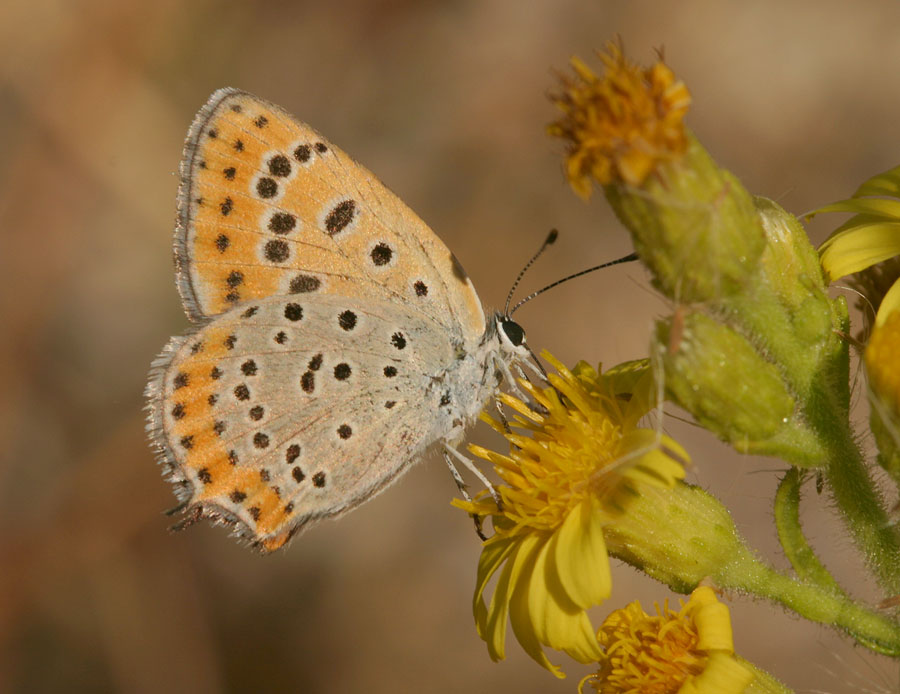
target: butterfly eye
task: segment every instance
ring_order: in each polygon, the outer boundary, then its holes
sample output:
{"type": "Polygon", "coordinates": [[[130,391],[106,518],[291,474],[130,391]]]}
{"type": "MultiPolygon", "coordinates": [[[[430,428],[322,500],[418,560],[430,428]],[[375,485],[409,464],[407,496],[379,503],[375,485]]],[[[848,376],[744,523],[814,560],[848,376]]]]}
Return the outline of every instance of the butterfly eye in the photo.
{"type": "Polygon", "coordinates": [[[512,345],[516,347],[520,346],[525,343],[525,333],[523,328],[517,323],[511,320],[505,319],[500,321],[500,327],[502,332],[512,345]]]}

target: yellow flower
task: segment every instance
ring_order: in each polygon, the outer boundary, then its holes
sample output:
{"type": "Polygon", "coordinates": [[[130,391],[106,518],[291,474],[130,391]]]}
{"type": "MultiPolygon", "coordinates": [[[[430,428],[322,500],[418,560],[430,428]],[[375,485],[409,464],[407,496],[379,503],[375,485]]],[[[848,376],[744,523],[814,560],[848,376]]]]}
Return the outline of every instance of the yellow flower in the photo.
{"type": "Polygon", "coordinates": [[[687,88],[661,60],[645,70],[627,61],[618,45],[609,42],[606,53],[598,53],[606,68],[606,73],[599,78],[577,56],[570,59],[576,77],[559,76],[564,91],[550,97],[565,115],[548,127],[548,133],[567,140],[566,176],[575,192],[586,199],[591,193],[591,177],[602,185],[621,180],[632,185],[640,185],[661,161],[677,157],[686,149],[687,141],[683,120],[691,101],[687,88]]]}
{"type": "Polygon", "coordinates": [[[677,613],[666,605],[653,616],[646,614],[637,601],[609,615],[596,636],[604,650],[599,671],[581,681],[580,692],[587,683],[600,694],[639,693],[648,694],[741,694],[755,679],[754,669],[735,658],[729,611],[709,587],[699,587],[692,593],[689,601],[677,613]]]}
{"type": "Polygon", "coordinates": [[[543,355],[559,373],[548,375],[552,387],[541,390],[523,380],[522,385],[534,402],[530,405],[509,395],[500,396],[504,403],[518,413],[512,424],[517,429],[509,433],[487,415],[481,416],[511,442],[509,456],[472,445],[470,451],[492,463],[505,484],[498,486],[502,509],[485,493],[472,503],[456,500],[454,504],[468,512],[493,518],[494,536],[485,542],[478,567],[474,612],[479,635],[485,640],[493,660],[504,659],[507,616],[519,642],[532,658],[559,677],[565,676],[546,657],[541,645],[562,650],[581,663],[594,662],[601,655],[586,609],[607,599],[612,585],[603,530],[625,512],[642,485],[671,486],[683,477],[687,454],[676,442],[654,430],[637,428],[637,422],[653,406],[653,380],[645,361],[632,363],[602,375],[583,362],[571,372],[545,351],[543,355]],[[488,581],[503,567],[488,606],[483,598],[488,581]]]}

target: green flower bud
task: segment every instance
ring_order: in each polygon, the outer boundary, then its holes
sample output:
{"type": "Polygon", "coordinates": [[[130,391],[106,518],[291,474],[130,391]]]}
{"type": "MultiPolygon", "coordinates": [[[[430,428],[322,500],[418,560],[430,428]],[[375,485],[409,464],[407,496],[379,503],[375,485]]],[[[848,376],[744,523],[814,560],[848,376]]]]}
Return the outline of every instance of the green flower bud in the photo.
{"type": "Polygon", "coordinates": [[[796,414],[795,400],[785,384],[778,368],[764,358],[746,338],[704,314],[695,312],[674,320],[683,321],[675,331],[671,322],[657,323],[657,339],[663,353],[666,389],[675,402],[692,414],[700,424],[731,444],[740,452],[782,456],[798,465],[816,464],[821,453],[815,439],[796,414]]]}
{"type": "Polygon", "coordinates": [[[813,337],[831,332],[830,305],[826,293],[826,286],[818,255],[797,219],[771,200],[757,196],[755,203],[767,241],[765,249],[760,259],[761,272],[772,292],[779,296],[795,317],[807,322],[798,332],[802,335],[808,333],[813,337]],[[811,309],[814,315],[811,319],[806,315],[811,309]],[[818,307],[813,307],[812,302],[818,302],[818,307]]]}
{"type": "Polygon", "coordinates": [[[740,292],[722,298],[716,306],[717,314],[727,316],[727,324],[749,337],[770,362],[777,364],[791,391],[807,407],[812,392],[826,380],[836,383],[846,382],[846,346],[839,334],[845,328],[843,320],[843,302],[832,303],[827,294],[824,276],[818,261],[818,256],[798,221],[774,202],[758,197],[755,202],[767,242],[759,259],[757,271],[740,292]]]}
{"type": "Polygon", "coordinates": [[[714,497],[700,488],[680,482],[671,488],[659,489],[645,484],[629,503],[627,511],[604,531],[608,552],[669,586],[672,590],[682,593],[691,592],[704,578],[720,576],[723,568],[748,552],[728,510],[714,497]]]}
{"type": "Polygon", "coordinates": [[[666,295],[684,303],[713,301],[739,290],[756,270],[759,257],[765,245],[765,236],[751,196],[731,173],[719,168],[695,138],[689,134],[687,149],[681,158],[659,164],[654,175],[646,179],[639,188],[619,182],[605,186],[606,196],[622,223],[631,231],[637,253],[654,274],[654,284],[666,295]]]}

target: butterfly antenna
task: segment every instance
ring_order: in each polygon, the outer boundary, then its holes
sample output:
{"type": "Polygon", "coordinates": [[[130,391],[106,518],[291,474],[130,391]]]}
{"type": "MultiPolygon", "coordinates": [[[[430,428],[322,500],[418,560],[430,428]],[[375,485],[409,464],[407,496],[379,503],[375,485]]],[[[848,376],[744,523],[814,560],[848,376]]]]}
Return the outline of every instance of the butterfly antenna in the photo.
{"type": "MultiPolygon", "coordinates": [[[[527,296],[521,300],[513,307],[511,311],[507,311],[504,315],[511,316],[521,306],[537,296],[561,284],[586,274],[608,267],[619,264],[638,260],[638,256],[635,252],[631,254],[578,272],[558,280],[527,296]]],[[[543,246],[537,255],[546,247],[547,243],[543,246]]],[[[529,265],[533,262],[533,258],[529,265]]],[[[509,303],[507,301],[507,309],[509,303]]],[[[528,265],[524,268],[527,269],[528,265]]]]}
{"type": "Polygon", "coordinates": [[[514,293],[521,280],[529,268],[546,249],[555,242],[558,236],[558,230],[552,229],[539,249],[534,255],[526,264],[522,269],[513,284],[509,292],[506,302],[504,312],[504,316],[510,316],[509,306],[514,293]]]}

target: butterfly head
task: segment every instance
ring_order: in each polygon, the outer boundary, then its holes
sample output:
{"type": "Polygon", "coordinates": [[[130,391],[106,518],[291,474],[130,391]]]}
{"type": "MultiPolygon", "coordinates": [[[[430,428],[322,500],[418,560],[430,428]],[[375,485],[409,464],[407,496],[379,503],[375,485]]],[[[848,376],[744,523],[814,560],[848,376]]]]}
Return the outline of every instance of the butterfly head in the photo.
{"type": "Polygon", "coordinates": [[[524,330],[519,324],[508,317],[498,313],[494,317],[497,335],[500,345],[501,351],[525,358],[529,358],[530,352],[526,344],[526,335],[524,330]]]}

